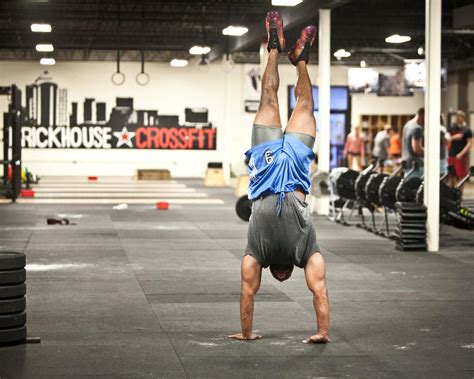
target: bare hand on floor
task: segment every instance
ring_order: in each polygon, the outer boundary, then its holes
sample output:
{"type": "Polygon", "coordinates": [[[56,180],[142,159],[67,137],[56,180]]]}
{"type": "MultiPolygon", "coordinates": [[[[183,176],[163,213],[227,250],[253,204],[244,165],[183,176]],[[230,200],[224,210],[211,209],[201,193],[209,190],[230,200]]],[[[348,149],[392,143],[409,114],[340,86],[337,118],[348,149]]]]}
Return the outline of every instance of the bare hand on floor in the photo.
{"type": "Polygon", "coordinates": [[[260,335],[252,334],[249,336],[245,336],[241,333],[237,333],[237,334],[227,336],[230,338],[240,340],[257,340],[262,338],[262,336],[260,335]]]}

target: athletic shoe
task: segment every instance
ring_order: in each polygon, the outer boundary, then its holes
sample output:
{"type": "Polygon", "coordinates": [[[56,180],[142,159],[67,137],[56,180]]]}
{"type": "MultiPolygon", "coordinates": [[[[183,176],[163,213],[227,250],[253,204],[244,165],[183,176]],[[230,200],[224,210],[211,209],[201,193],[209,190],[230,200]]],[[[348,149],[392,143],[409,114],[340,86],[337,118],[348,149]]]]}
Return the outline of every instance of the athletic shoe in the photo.
{"type": "Polygon", "coordinates": [[[316,27],[312,25],[306,27],[301,31],[300,35],[293,48],[288,54],[288,57],[292,64],[296,66],[298,61],[304,61],[308,64],[309,56],[309,51],[314,41],[316,34],[316,27]]]}
{"type": "Polygon", "coordinates": [[[280,53],[285,46],[285,40],[283,32],[283,21],[281,15],[276,11],[269,11],[267,14],[265,24],[268,36],[268,40],[267,49],[269,51],[276,48],[280,53]]]}

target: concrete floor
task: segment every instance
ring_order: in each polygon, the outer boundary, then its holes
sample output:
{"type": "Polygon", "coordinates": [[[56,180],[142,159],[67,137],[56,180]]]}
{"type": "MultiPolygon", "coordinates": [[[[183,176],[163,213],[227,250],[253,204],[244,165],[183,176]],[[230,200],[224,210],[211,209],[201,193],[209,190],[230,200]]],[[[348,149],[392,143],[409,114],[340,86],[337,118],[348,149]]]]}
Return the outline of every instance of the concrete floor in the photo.
{"type": "Polygon", "coordinates": [[[235,198],[231,189],[205,189],[197,181],[186,181],[186,185],[208,195],[209,199],[223,200],[223,204],[171,204],[169,211],[157,211],[150,205],[131,205],[128,210],[112,210],[111,205],[45,204],[0,204],[0,250],[25,250],[28,264],[28,335],[42,337],[42,344],[0,348],[0,377],[61,377],[66,376],[143,377],[148,376],[171,377],[462,377],[474,377],[474,289],[473,285],[474,233],[443,227],[441,236],[442,250],[439,254],[423,252],[400,252],[395,250],[393,241],[383,239],[358,228],[337,225],[321,217],[315,218],[319,242],[327,263],[332,327],[330,345],[305,345],[300,342],[315,331],[315,318],[302,270],[295,270],[292,278],[285,283],[276,282],[266,269],[256,305],[255,329],[265,337],[261,340],[248,343],[226,339],[227,334],[239,331],[240,260],[246,243],[247,223],[239,220],[234,211],[235,198]],[[66,214],[76,226],[46,226],[46,218],[66,214]]]}

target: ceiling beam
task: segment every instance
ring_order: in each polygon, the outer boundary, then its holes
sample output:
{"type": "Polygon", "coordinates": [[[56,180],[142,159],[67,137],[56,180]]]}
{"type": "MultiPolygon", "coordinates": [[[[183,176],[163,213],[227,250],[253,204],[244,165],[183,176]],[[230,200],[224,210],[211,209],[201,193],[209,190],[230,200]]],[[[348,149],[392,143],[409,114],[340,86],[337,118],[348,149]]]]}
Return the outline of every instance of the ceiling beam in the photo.
{"type": "MultiPolygon", "coordinates": [[[[351,1],[352,0],[311,0],[302,3],[294,7],[288,7],[280,11],[285,28],[290,29],[300,25],[307,21],[313,19],[315,23],[318,15],[318,9],[330,9],[338,7],[351,1]]],[[[241,37],[228,37],[222,42],[211,47],[211,52],[207,55],[211,62],[218,59],[225,54],[240,51],[249,47],[260,43],[265,36],[266,32],[264,26],[263,20],[249,27],[249,31],[241,37]],[[226,50],[226,39],[229,42],[226,50]]]]}

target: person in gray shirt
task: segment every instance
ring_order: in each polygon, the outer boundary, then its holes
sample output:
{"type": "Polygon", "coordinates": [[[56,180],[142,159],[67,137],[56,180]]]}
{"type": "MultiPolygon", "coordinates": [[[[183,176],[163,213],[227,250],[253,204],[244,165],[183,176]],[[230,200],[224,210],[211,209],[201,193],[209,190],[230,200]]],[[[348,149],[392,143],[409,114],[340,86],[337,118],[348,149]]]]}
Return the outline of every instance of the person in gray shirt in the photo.
{"type": "Polygon", "coordinates": [[[440,174],[443,175],[448,172],[448,144],[451,140],[450,134],[448,132],[445,126],[445,119],[443,114],[441,114],[440,119],[440,170],[440,174]]]}
{"type": "Polygon", "coordinates": [[[373,157],[382,161],[383,162],[388,158],[389,138],[389,133],[391,129],[391,125],[386,124],[383,130],[379,131],[376,135],[374,139],[373,149],[372,153],[373,157]]]}
{"type": "Polygon", "coordinates": [[[424,108],[420,108],[415,117],[407,122],[403,128],[402,139],[402,161],[405,165],[405,174],[412,168],[414,163],[418,161],[419,167],[412,175],[420,177],[423,176],[423,162],[424,150],[423,146],[424,132],[424,108]]]}

